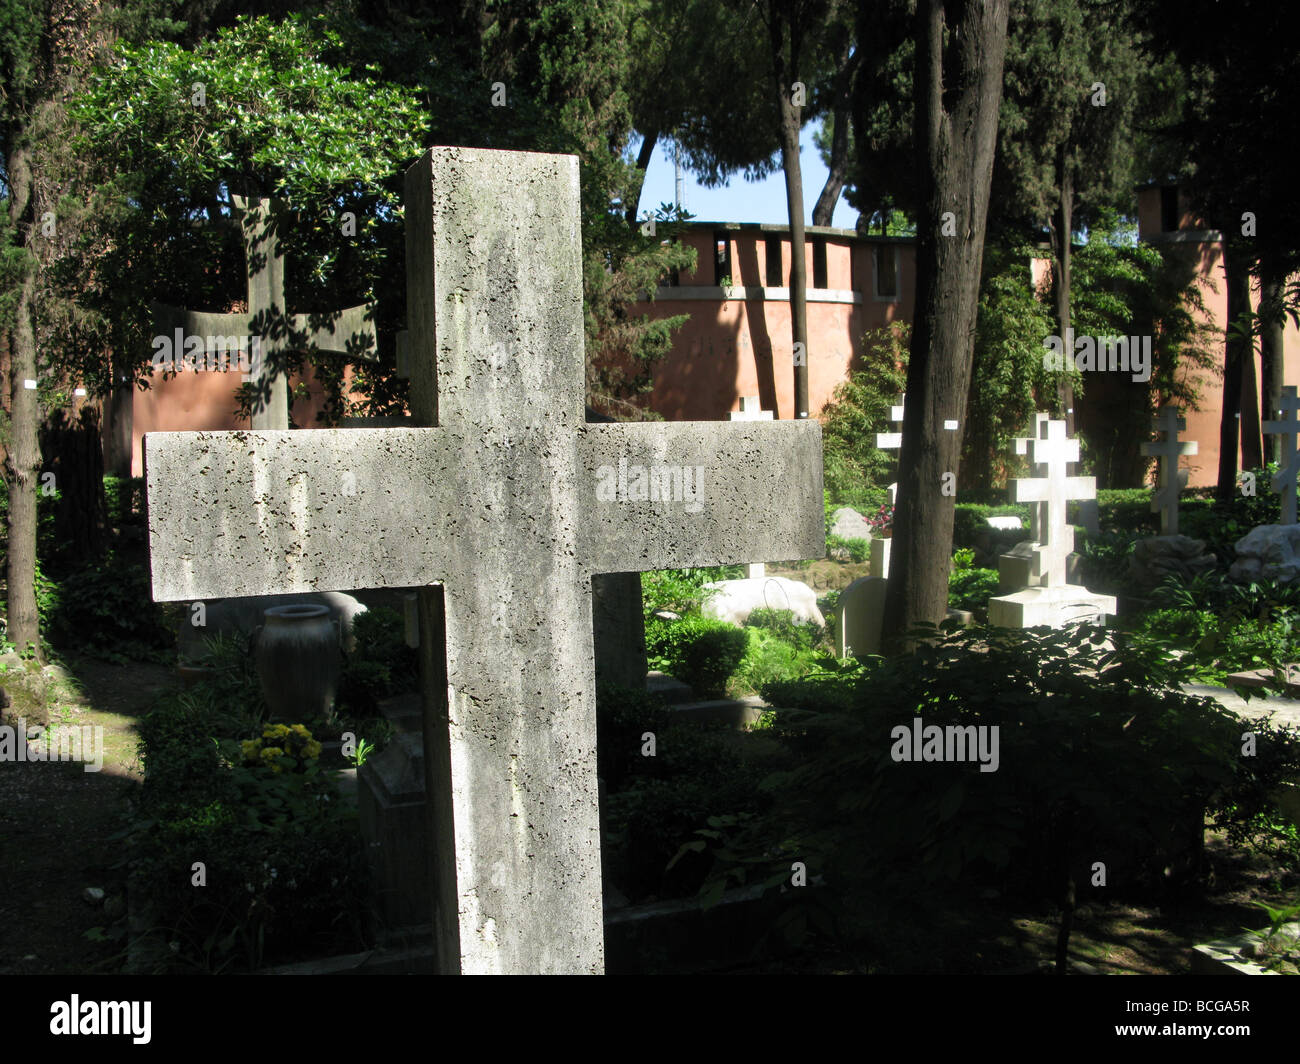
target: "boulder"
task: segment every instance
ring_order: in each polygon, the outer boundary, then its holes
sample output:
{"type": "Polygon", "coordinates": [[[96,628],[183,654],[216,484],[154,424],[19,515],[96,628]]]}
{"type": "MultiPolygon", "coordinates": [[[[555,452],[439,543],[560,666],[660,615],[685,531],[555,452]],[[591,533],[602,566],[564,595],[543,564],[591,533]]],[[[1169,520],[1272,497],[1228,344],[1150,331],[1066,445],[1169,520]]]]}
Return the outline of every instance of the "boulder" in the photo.
{"type": "Polygon", "coordinates": [[[1151,537],[1138,541],[1129,560],[1129,576],[1136,588],[1147,592],[1162,583],[1167,576],[1175,575],[1187,579],[1200,573],[1214,569],[1217,563],[1214,555],[1206,553],[1204,542],[1180,534],[1151,537]]]}
{"type": "Polygon", "coordinates": [[[807,584],[780,577],[768,577],[759,579],[724,580],[704,585],[717,591],[705,599],[702,609],[704,615],[742,626],[755,608],[766,608],[792,611],[796,623],[824,625],[824,619],[818,607],[814,591],[807,584]]]}
{"type": "Polygon", "coordinates": [[[1237,559],[1230,568],[1229,575],[1233,580],[1242,581],[1274,580],[1281,583],[1293,583],[1300,574],[1300,525],[1264,525],[1254,529],[1235,544],[1237,559]]]}
{"type": "Polygon", "coordinates": [[[847,507],[842,507],[833,512],[830,534],[848,539],[870,539],[872,535],[871,527],[863,516],[857,511],[847,507]]]}

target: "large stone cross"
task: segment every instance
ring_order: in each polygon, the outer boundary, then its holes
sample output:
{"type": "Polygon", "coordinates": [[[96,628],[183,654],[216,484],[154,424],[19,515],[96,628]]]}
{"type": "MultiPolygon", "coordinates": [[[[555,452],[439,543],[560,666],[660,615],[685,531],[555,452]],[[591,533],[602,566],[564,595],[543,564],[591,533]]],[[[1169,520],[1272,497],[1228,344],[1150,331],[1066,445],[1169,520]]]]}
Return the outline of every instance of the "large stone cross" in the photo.
{"type": "Polygon", "coordinates": [[[813,558],[824,551],[820,428],[810,421],[585,424],[578,159],[572,156],[436,147],[407,171],[405,192],[412,413],[420,428],[148,434],[145,438],[153,591],[157,601],[370,587],[419,587],[426,754],[435,890],[432,906],[437,950],[443,970],[470,972],[600,972],[604,966],[591,600],[591,574],[742,562],[754,557],[813,558]]]}
{"type": "Polygon", "coordinates": [[[231,195],[232,204],[241,221],[247,276],[248,312],[228,314],[191,311],[154,304],[155,327],[169,337],[174,329],[182,330],[184,335],[203,337],[205,353],[215,355],[227,350],[227,337],[260,337],[260,358],[255,357],[251,375],[254,392],[251,413],[252,429],[288,429],[289,404],[287,378],[283,370],[283,353],[297,348],[347,355],[358,361],[375,357],[376,335],[366,304],[323,315],[287,315],[284,287],[284,263],[272,218],[271,202],[267,199],[231,195]]]}
{"type": "Polygon", "coordinates": [[[1186,484],[1187,472],[1179,469],[1179,457],[1183,455],[1197,455],[1199,444],[1195,441],[1180,442],[1177,435],[1186,429],[1186,420],[1181,416],[1178,406],[1160,406],[1152,425],[1153,431],[1164,434],[1164,439],[1158,442],[1149,442],[1141,444],[1141,453],[1147,457],[1156,457],[1159,461],[1159,486],[1151,504],[1152,511],[1161,514],[1161,535],[1176,535],[1178,531],[1178,499],[1180,490],[1186,484]]]}
{"type": "Polygon", "coordinates": [[[1029,441],[1027,450],[1039,476],[1012,480],[1015,502],[1038,504],[1030,510],[1033,515],[1034,561],[1031,572],[1034,583],[1047,587],[1067,584],[1066,560],[1074,548],[1074,530],[1067,520],[1067,501],[1096,497],[1095,477],[1067,477],[1067,463],[1079,461],[1080,447],[1078,440],[1065,438],[1065,422],[1040,417],[1037,421],[1038,438],[1029,441]]]}
{"type": "Polygon", "coordinates": [[[1273,488],[1282,493],[1281,520],[1283,524],[1293,525],[1297,523],[1297,477],[1300,473],[1300,453],[1297,449],[1297,438],[1300,434],[1300,424],[1295,417],[1300,404],[1296,386],[1284,386],[1281,401],[1281,420],[1264,422],[1263,431],[1268,434],[1282,435],[1280,469],[1273,479],[1273,488]]]}

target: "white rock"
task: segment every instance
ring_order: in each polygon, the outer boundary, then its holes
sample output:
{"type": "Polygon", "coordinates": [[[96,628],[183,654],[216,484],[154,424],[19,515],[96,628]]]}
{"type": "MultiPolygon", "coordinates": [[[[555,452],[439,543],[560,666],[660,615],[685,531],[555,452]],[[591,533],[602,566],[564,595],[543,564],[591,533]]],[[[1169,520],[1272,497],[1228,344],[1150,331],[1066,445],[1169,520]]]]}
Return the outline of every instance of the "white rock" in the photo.
{"type": "Polygon", "coordinates": [[[1237,561],[1232,564],[1229,573],[1231,579],[1241,581],[1274,580],[1283,583],[1290,583],[1300,577],[1300,525],[1264,525],[1254,529],[1236,543],[1237,561]]]}
{"type": "Polygon", "coordinates": [[[779,577],[727,580],[706,584],[707,588],[717,588],[716,593],[707,597],[701,610],[704,615],[742,626],[755,608],[791,609],[796,623],[811,623],[824,626],[824,619],[817,605],[815,592],[807,584],[779,577]]]}
{"type": "Polygon", "coordinates": [[[847,507],[841,507],[832,513],[832,522],[830,534],[848,539],[870,539],[872,535],[871,529],[865,518],[857,511],[847,507]]]}

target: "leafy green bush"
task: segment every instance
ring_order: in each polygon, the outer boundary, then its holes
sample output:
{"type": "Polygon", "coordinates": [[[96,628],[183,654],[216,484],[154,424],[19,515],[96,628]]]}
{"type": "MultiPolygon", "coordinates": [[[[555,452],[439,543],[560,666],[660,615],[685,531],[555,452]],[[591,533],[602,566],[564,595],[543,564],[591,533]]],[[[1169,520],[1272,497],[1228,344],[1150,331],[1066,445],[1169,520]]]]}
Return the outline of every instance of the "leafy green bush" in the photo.
{"type": "Polygon", "coordinates": [[[147,562],[132,559],[122,553],[111,553],[105,560],[84,565],[37,595],[47,639],[56,647],[120,662],[128,659],[167,662],[175,653],[175,635],[163,622],[162,612],[152,599],[152,590],[147,562]]]}
{"type": "Polygon", "coordinates": [[[418,683],[419,669],[416,651],[405,643],[405,619],[393,609],[378,607],[357,615],[353,621],[352,632],[356,647],[346,657],[339,679],[338,700],[340,707],[356,717],[373,716],[377,711],[377,703],[385,698],[415,689],[418,683]]]}
{"type": "Polygon", "coordinates": [[[972,612],[981,623],[987,619],[988,607],[988,600],[998,594],[999,576],[997,570],[982,568],[951,569],[949,576],[949,592],[948,605],[950,609],[958,609],[972,612]]]}
{"type": "Polygon", "coordinates": [[[814,624],[801,624],[796,622],[793,611],[786,609],[776,609],[760,607],[751,611],[745,623],[745,627],[765,629],[800,650],[810,650],[822,643],[825,638],[825,628],[814,624]]]}
{"type": "Polygon", "coordinates": [[[808,672],[822,652],[814,651],[810,645],[800,646],[765,628],[746,628],[747,644],[746,651],[733,676],[732,685],[736,694],[756,693],[773,681],[796,678],[808,672]]]}
{"type": "Polygon", "coordinates": [[[1015,542],[1028,537],[1030,516],[1028,507],[1024,505],[989,505],[973,503],[957,503],[955,507],[953,541],[953,548],[973,548],[979,546],[981,540],[991,532],[997,533],[989,527],[986,518],[993,516],[1019,516],[1025,531],[1008,534],[1015,542]]]}
{"type": "Polygon", "coordinates": [[[842,549],[848,553],[851,561],[860,563],[869,560],[870,554],[870,539],[853,537],[842,537],[835,535],[828,535],[826,542],[826,553],[829,558],[836,548],[842,549]]]}
{"type": "Polygon", "coordinates": [[[635,902],[650,896],[687,896],[698,889],[710,862],[700,855],[676,864],[670,872],[667,867],[675,852],[713,815],[764,809],[770,800],[759,788],[761,772],[740,757],[736,734],[724,725],[684,720],[660,701],[642,692],[602,687],[597,696],[597,755],[606,790],[603,806],[602,858],[607,876],[635,902]],[[653,756],[645,753],[648,733],[654,740],[653,756]]]}
{"type": "Polygon", "coordinates": [[[893,480],[896,461],[894,454],[875,447],[876,432],[895,431],[889,419],[890,410],[904,390],[909,326],[900,322],[867,332],[862,343],[862,365],[834,390],[831,400],[817,416],[822,425],[825,488],[830,497],[855,508],[869,504],[869,497],[893,480]]]}
{"type": "Polygon", "coordinates": [[[681,614],[698,613],[704,601],[715,592],[704,587],[706,583],[744,577],[744,568],[738,565],[705,567],[645,572],[641,574],[643,608],[648,619],[655,611],[666,610],[681,614]]]}
{"type": "Polygon", "coordinates": [[[236,966],[252,971],[265,963],[359,947],[366,879],[354,810],[341,800],[330,776],[318,767],[319,746],[302,726],[266,726],[260,738],[237,743],[247,719],[216,698],[213,689],[200,682],[191,690],[166,694],[140,722],[140,757],[146,773],[123,838],[133,905],[164,930],[173,950],[158,961],[159,970],[194,968],[213,972],[236,966]],[[196,854],[208,870],[204,890],[193,889],[196,854]]]}
{"type": "Polygon", "coordinates": [[[1104,594],[1122,594],[1132,589],[1129,574],[1129,560],[1133,553],[1136,541],[1133,534],[1126,532],[1104,531],[1094,534],[1076,530],[1076,551],[1080,556],[1081,582],[1089,588],[1104,594]]]}
{"type": "MultiPolygon", "coordinates": [[[[1091,859],[1104,851],[1113,882],[1163,884],[1165,867],[1191,873],[1197,864],[1204,813],[1232,819],[1226,796],[1260,784],[1250,758],[1239,758],[1241,722],[1215,702],[1182,693],[1188,669],[1113,632],[1116,651],[1106,651],[1100,631],[1081,646],[1078,632],[989,633],[968,629],[926,642],[906,656],[867,659],[855,668],[820,667],[805,680],[769,686],[764,695],[785,709],[771,732],[799,751],[799,767],[768,780],[774,799],[771,815],[730,840],[730,852],[750,858],[767,853],[777,869],[791,850],[840,884],[877,882],[919,870],[922,879],[1035,891],[1063,886],[1067,871],[1084,884],[1091,859]],[[909,727],[918,714],[926,725],[1000,727],[999,767],[991,773],[965,762],[895,762],[895,727],[909,727]]],[[[720,857],[716,875],[730,875],[737,863],[720,857]]]]}
{"type": "Polygon", "coordinates": [[[664,621],[651,617],[646,624],[647,654],[651,668],[660,669],[690,685],[701,698],[716,698],[724,696],[727,681],[736,670],[748,649],[748,641],[744,631],[725,621],[695,616],[675,621],[664,621]]]}

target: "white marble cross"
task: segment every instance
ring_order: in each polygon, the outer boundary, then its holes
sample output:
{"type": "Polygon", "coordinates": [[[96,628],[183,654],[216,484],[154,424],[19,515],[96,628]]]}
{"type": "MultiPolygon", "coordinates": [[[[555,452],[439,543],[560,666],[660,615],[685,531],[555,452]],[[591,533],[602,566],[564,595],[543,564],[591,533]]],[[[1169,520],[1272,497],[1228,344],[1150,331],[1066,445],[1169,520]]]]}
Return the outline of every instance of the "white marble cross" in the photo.
{"type": "Polygon", "coordinates": [[[754,557],[814,558],[825,552],[820,427],[813,421],[588,424],[585,420],[579,165],[576,156],[434,147],[405,173],[412,427],[248,432],[151,433],[144,436],[153,594],[158,601],[384,587],[419,588],[421,684],[434,893],[429,911],[441,970],[470,973],[598,973],[604,964],[591,585],[593,575],[744,562],[754,557]]]}
{"type": "Polygon", "coordinates": [[[773,412],[761,409],[760,398],[756,396],[740,397],[740,411],[729,412],[728,421],[749,421],[774,420],[773,412]]]}
{"type": "Polygon", "coordinates": [[[1068,501],[1093,498],[1096,494],[1095,477],[1067,477],[1067,463],[1079,461],[1080,447],[1078,440],[1065,437],[1065,422],[1040,417],[1038,423],[1039,437],[1028,442],[1027,449],[1038,476],[1012,480],[1015,502],[1039,504],[1032,509],[1035,519],[1032,578],[1034,583],[1047,587],[1067,585],[1066,560],[1074,548],[1074,530],[1067,520],[1068,501]]]}
{"type": "Polygon", "coordinates": [[[1297,437],[1300,433],[1300,424],[1295,417],[1300,405],[1296,386],[1284,386],[1281,401],[1281,420],[1263,422],[1263,433],[1281,435],[1282,461],[1278,472],[1273,479],[1273,489],[1282,493],[1282,509],[1281,520],[1283,524],[1293,525],[1297,523],[1297,477],[1300,473],[1300,453],[1297,449],[1297,437]]]}
{"type": "Polygon", "coordinates": [[[1179,456],[1198,454],[1198,443],[1194,441],[1180,442],[1177,435],[1186,429],[1186,420],[1180,416],[1179,407],[1167,405],[1160,407],[1152,424],[1153,432],[1164,433],[1164,440],[1157,442],[1148,442],[1140,445],[1143,456],[1159,458],[1159,485],[1151,504],[1152,511],[1161,514],[1161,535],[1176,535],[1178,531],[1178,495],[1187,480],[1187,471],[1179,469],[1179,456]]]}
{"type": "MultiPolygon", "coordinates": [[[[901,425],[903,421],[906,395],[900,397],[899,404],[891,406],[890,421],[900,426],[900,431],[876,434],[876,447],[883,450],[901,450],[902,442],[901,425]]],[[[897,483],[889,485],[889,496],[891,506],[896,504],[897,483]]]]}
{"type": "MultiPolygon", "coordinates": [[[[1018,437],[1014,439],[1015,454],[1019,456],[1029,456],[1034,442],[1041,436],[1044,424],[1050,420],[1050,414],[1042,412],[1036,412],[1032,436],[1024,437],[1018,437]]],[[[1030,539],[1036,543],[1044,540],[1044,530],[1046,526],[1044,518],[1044,504],[1035,504],[1030,507],[1030,539]]]]}

